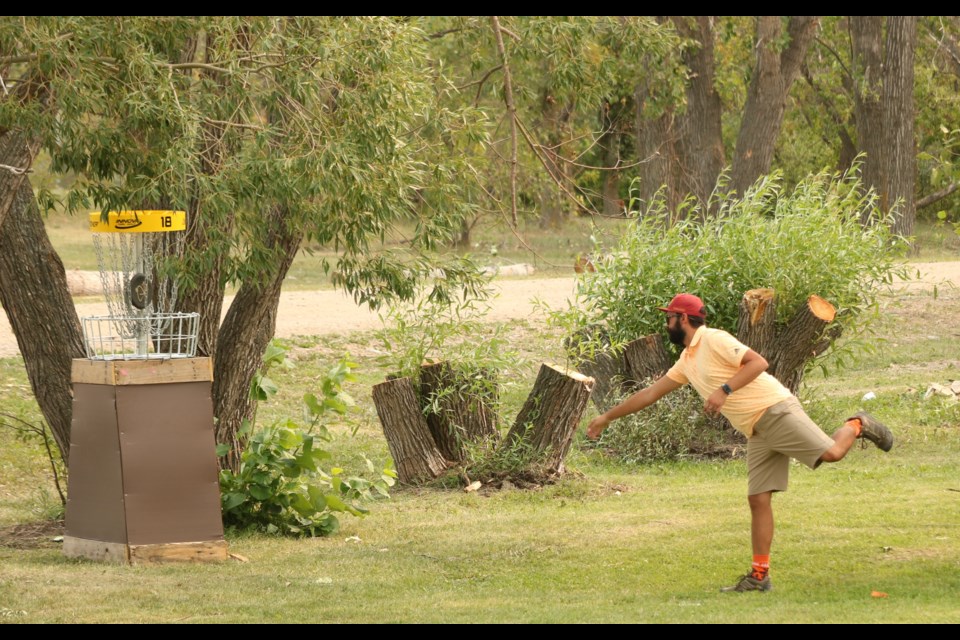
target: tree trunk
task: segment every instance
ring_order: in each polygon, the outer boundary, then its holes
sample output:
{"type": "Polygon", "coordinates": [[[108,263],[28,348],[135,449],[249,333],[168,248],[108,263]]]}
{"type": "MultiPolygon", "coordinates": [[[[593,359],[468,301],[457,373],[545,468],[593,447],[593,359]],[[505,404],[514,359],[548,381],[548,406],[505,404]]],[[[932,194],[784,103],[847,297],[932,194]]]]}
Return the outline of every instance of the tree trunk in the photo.
{"type": "Polygon", "coordinates": [[[49,240],[29,181],[24,181],[0,231],[0,299],[18,342],[34,395],[55,439],[64,460],[68,460],[72,411],[71,376],[72,359],[85,357],[81,329],[67,285],[63,264],[49,240]]]}
{"type": "Polygon", "coordinates": [[[540,228],[560,228],[574,206],[564,191],[575,193],[570,167],[563,154],[563,148],[566,132],[573,109],[572,105],[560,105],[547,87],[541,98],[541,125],[546,143],[540,147],[548,174],[541,192],[540,201],[540,228]]]}
{"type": "MultiPolygon", "coordinates": [[[[203,212],[204,195],[199,180],[194,182],[193,195],[187,207],[188,227],[182,259],[193,267],[191,271],[204,274],[197,282],[195,287],[181,291],[177,305],[177,311],[200,313],[200,323],[197,346],[198,354],[216,358],[218,339],[226,281],[224,271],[227,258],[217,247],[220,243],[214,237],[229,237],[233,231],[235,219],[233,212],[214,219],[213,212],[203,212]]],[[[236,140],[231,140],[226,123],[204,122],[199,126],[197,144],[200,150],[200,171],[203,176],[215,176],[220,173],[224,160],[232,156],[238,146],[236,140]]],[[[221,93],[227,80],[224,75],[202,68],[198,74],[221,93]]],[[[234,45],[239,52],[248,49],[247,26],[240,26],[233,35],[234,45]]],[[[181,57],[181,62],[193,62],[198,50],[197,39],[191,39],[181,57]]],[[[208,65],[218,65],[210,46],[202,46],[203,58],[198,61],[208,65]]],[[[210,32],[206,34],[206,42],[224,34],[210,32]]],[[[225,122],[235,114],[223,113],[225,122]]]]}
{"type": "Polygon", "coordinates": [[[686,92],[687,104],[686,112],[679,117],[680,133],[678,148],[681,192],[692,194],[704,204],[708,201],[724,164],[724,153],[721,122],[722,108],[720,97],[715,87],[715,74],[713,26],[713,18],[708,16],[684,17],[671,17],[676,29],[682,36],[696,40],[701,46],[684,49],[683,59],[690,71],[690,77],[686,92]]]}
{"type": "Polygon", "coordinates": [[[224,462],[226,466],[237,472],[243,444],[237,436],[244,421],[252,418],[256,404],[249,394],[253,377],[262,365],[262,357],[267,345],[274,335],[282,283],[297,252],[302,238],[302,231],[289,228],[286,209],[275,207],[264,219],[266,239],[265,246],[277,252],[280,257],[274,269],[265,273],[256,281],[245,281],[237,293],[220,329],[214,368],[213,397],[215,414],[218,420],[216,431],[217,442],[230,445],[231,451],[224,462]]]}
{"type": "Polygon", "coordinates": [[[629,380],[639,386],[645,379],[658,378],[665,374],[673,364],[672,358],[664,346],[663,339],[659,334],[652,334],[628,343],[624,348],[625,371],[629,380]]]}
{"type": "Polygon", "coordinates": [[[620,187],[620,120],[622,109],[619,102],[611,103],[605,100],[601,110],[602,134],[597,142],[602,150],[602,160],[604,168],[602,175],[603,182],[602,187],[603,215],[611,217],[623,215],[624,209],[619,193],[620,187]]]}
{"type": "Polygon", "coordinates": [[[461,462],[464,458],[464,442],[476,442],[498,436],[495,411],[496,397],[491,398],[471,392],[469,379],[445,362],[426,364],[421,367],[419,398],[421,410],[433,404],[435,409],[426,413],[426,420],[432,436],[444,458],[453,462],[461,462]]]}
{"type": "Polygon", "coordinates": [[[913,98],[914,90],[914,61],[917,38],[917,16],[890,16],[887,21],[883,100],[884,134],[884,152],[885,197],[891,207],[897,207],[893,227],[895,233],[906,237],[913,236],[915,217],[916,145],[914,134],[914,125],[916,117],[913,98]]]}
{"type": "Polygon", "coordinates": [[[646,117],[645,112],[652,89],[645,83],[636,88],[636,120],[635,135],[638,159],[641,164],[638,168],[639,181],[638,186],[639,198],[643,204],[649,203],[660,190],[664,189],[663,195],[670,211],[674,211],[683,197],[677,176],[679,160],[677,153],[676,132],[674,128],[674,117],[672,109],[656,117],[646,117]]]}
{"type": "Polygon", "coordinates": [[[883,33],[883,17],[850,17],[855,79],[855,108],[859,148],[867,154],[863,171],[863,187],[875,189],[879,198],[879,208],[885,213],[895,210],[893,230],[899,234],[912,235],[915,219],[916,143],[914,138],[915,112],[913,101],[915,52],[917,40],[917,17],[891,16],[886,19],[886,38],[883,33]]]}
{"type": "Polygon", "coordinates": [[[17,204],[23,184],[30,186],[27,174],[39,149],[39,144],[14,131],[0,131],[0,163],[13,169],[0,167],[0,228],[6,217],[17,204]]]}
{"type": "Polygon", "coordinates": [[[594,383],[592,379],[574,371],[551,365],[543,364],[534,386],[507,437],[503,446],[525,446],[538,455],[533,465],[541,469],[548,475],[562,474],[564,470],[564,459],[568,452],[574,435],[587,406],[594,383]]]}
{"type": "Polygon", "coordinates": [[[777,337],[777,344],[768,371],[794,394],[799,388],[806,365],[817,353],[824,350],[819,343],[825,328],[835,319],[836,311],[833,305],[819,296],[811,295],[790,321],[779,330],[777,337]]]}
{"type": "Polygon", "coordinates": [[[769,172],[777,139],[782,123],[789,91],[800,72],[803,61],[819,21],[816,16],[790,16],[788,30],[789,42],[784,49],[782,41],[782,22],[780,16],[759,16],[757,25],[755,50],[757,57],[738,136],[732,171],[732,186],[740,195],[760,177],[769,172]]]}
{"type": "Polygon", "coordinates": [[[373,399],[400,481],[406,484],[414,484],[438,478],[449,465],[435,444],[426,421],[421,413],[417,395],[409,378],[404,377],[384,382],[374,386],[372,391],[373,399]]]}
{"type": "Polygon", "coordinates": [[[770,361],[774,354],[777,342],[776,323],[775,293],[773,289],[764,288],[747,291],[742,298],[739,311],[737,338],[740,342],[770,361]]]}
{"type": "Polygon", "coordinates": [[[850,28],[853,53],[854,99],[858,147],[865,155],[862,172],[864,187],[876,189],[881,199],[879,205],[883,211],[888,211],[889,203],[884,200],[882,161],[884,151],[883,120],[883,107],[882,103],[883,89],[882,44],[883,16],[850,16],[850,28]]]}
{"type": "Polygon", "coordinates": [[[226,257],[221,255],[210,240],[210,232],[223,230],[230,234],[232,227],[232,220],[222,225],[201,214],[199,201],[195,200],[190,203],[187,210],[188,228],[185,242],[183,261],[194,264],[206,264],[203,277],[198,278],[194,287],[180,291],[178,295],[177,311],[199,313],[200,319],[197,347],[198,355],[216,358],[218,339],[225,292],[225,279],[223,275],[226,257]]]}

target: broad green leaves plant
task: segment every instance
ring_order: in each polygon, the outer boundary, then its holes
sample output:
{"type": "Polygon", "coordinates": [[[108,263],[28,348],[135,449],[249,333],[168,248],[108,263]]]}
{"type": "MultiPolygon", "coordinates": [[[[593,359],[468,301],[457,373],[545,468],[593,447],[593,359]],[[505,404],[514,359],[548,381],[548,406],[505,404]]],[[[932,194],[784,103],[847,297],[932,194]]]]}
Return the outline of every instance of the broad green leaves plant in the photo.
{"type": "MultiPolygon", "coordinates": [[[[331,437],[323,421],[330,411],[343,416],[354,402],[341,388],[344,383],[355,379],[351,371],[356,365],[343,358],[322,380],[318,393],[306,393],[303,398],[304,424],[289,418],[258,430],[247,424],[248,438],[237,473],[226,469],[220,472],[221,500],[225,526],[241,529],[252,528],[269,533],[297,536],[323,536],[335,532],[339,526],[339,512],[361,517],[368,512],[360,503],[378,495],[389,498],[388,488],[394,484],[396,473],[388,467],[377,473],[371,461],[365,460],[373,479],[346,475],[342,468],[330,465],[331,455],[319,446],[331,437]]],[[[273,343],[267,351],[264,365],[285,363],[285,349],[273,343]]],[[[251,390],[251,394],[264,394],[264,400],[271,396],[264,385],[267,376],[261,375],[251,390]]],[[[221,445],[220,455],[226,454],[221,445]]]]}

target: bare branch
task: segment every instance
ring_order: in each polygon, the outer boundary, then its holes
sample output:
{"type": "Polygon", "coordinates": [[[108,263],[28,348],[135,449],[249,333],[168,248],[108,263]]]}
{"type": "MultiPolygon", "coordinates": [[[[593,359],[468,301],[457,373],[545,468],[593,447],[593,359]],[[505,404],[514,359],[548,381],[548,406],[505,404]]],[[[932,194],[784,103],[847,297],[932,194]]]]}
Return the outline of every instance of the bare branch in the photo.
{"type": "Polygon", "coordinates": [[[830,52],[839,64],[844,73],[851,80],[853,76],[837,52],[821,38],[818,37],[814,40],[823,47],[829,52],[830,52]]]}
{"type": "Polygon", "coordinates": [[[436,32],[427,36],[428,39],[437,39],[453,33],[464,31],[463,27],[458,27],[436,32]]]}
{"type": "Polygon", "coordinates": [[[919,209],[933,204],[957,191],[960,186],[960,182],[955,182],[940,190],[922,198],[916,202],[916,208],[919,209]]]}
{"type": "Polygon", "coordinates": [[[22,426],[18,426],[10,424],[5,425],[17,431],[26,432],[32,432],[40,436],[43,441],[51,468],[52,476],[55,486],[60,498],[62,505],[66,507],[66,497],[62,489],[53,451],[50,445],[50,440],[45,422],[41,422],[41,426],[29,423],[18,417],[4,412],[0,412],[0,417],[17,422],[22,426]]]}
{"type": "Polygon", "coordinates": [[[175,70],[186,69],[201,69],[217,73],[230,74],[230,70],[205,63],[189,62],[191,63],[161,63],[161,65],[175,70]]]}
{"type": "Polygon", "coordinates": [[[8,165],[4,164],[0,164],[0,169],[4,169],[9,171],[15,175],[21,176],[28,173],[32,173],[32,169],[28,167],[26,168],[21,168],[8,165]]]}
{"type": "Polygon", "coordinates": [[[483,85],[490,76],[497,71],[503,68],[502,64],[487,71],[481,79],[468,83],[457,88],[458,90],[462,90],[474,85],[479,85],[477,91],[474,101],[474,106],[476,106],[479,100],[483,85]]]}
{"type": "MultiPolygon", "coordinates": [[[[506,220],[506,216],[501,206],[500,208],[493,210],[505,218],[511,231],[524,248],[546,264],[552,267],[561,267],[564,265],[558,265],[553,263],[538,253],[535,249],[530,246],[522,236],[514,225],[509,224],[509,220],[506,220]]],[[[475,169],[473,169],[474,176],[480,189],[485,192],[490,199],[499,204],[500,202],[483,184],[475,169]]]]}
{"type": "Polygon", "coordinates": [[[517,42],[520,43],[522,40],[518,35],[509,30],[504,27],[501,26],[500,28],[503,33],[505,33],[512,38],[517,42]]]}

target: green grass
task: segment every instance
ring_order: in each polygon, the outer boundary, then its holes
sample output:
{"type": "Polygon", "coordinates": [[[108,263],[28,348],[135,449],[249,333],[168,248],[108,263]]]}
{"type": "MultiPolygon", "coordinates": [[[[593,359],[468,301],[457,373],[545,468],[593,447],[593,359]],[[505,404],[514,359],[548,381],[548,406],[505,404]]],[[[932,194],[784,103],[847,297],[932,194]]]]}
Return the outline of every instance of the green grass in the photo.
{"type": "MultiPolygon", "coordinates": [[[[794,465],[790,491],[774,498],[777,527],[773,557],[774,592],[763,594],[721,594],[716,591],[745,570],[750,557],[745,467],[742,461],[662,463],[635,467],[615,462],[594,449],[575,446],[568,463],[575,470],[560,483],[537,490],[466,493],[457,490],[405,489],[370,505],[371,515],[365,519],[343,518],[343,530],[328,539],[293,540],[246,534],[229,536],[230,549],[250,561],[198,566],[119,567],[65,559],[53,541],[27,550],[0,545],[0,622],[757,622],[960,622],[960,425],[960,403],[921,399],[927,384],[955,379],[960,368],[960,291],[941,290],[938,298],[919,291],[887,299],[876,351],[828,376],[810,373],[803,395],[812,416],[830,432],[874,390],[878,398],[865,406],[893,427],[898,443],[888,455],[858,444],[843,462],[813,471],[794,465]]],[[[330,427],[335,437],[328,447],[337,463],[359,472],[363,455],[382,463],[388,454],[370,398],[370,387],[384,378],[378,344],[370,332],[344,336],[288,340],[296,367],[270,373],[282,390],[272,402],[262,405],[258,419],[264,423],[299,413],[298,400],[345,351],[360,364],[358,381],[346,387],[359,404],[348,417],[330,427]]],[[[18,440],[9,429],[0,428],[0,526],[35,521],[47,512],[53,491],[38,442],[18,440]]],[[[540,361],[560,359],[559,334],[537,325],[518,321],[510,325],[511,341],[524,356],[516,370],[505,375],[507,422],[522,403],[540,361]]],[[[38,420],[19,359],[0,360],[0,399],[4,412],[38,420]]]]}

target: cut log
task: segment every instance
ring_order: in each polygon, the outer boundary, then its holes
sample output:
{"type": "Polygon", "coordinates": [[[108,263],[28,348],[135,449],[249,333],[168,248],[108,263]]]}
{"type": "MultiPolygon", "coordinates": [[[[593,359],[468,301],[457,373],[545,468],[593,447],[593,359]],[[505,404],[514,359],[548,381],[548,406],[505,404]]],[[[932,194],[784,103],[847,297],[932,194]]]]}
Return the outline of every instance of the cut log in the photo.
{"type": "Polygon", "coordinates": [[[542,364],[536,382],[507,437],[503,446],[516,446],[521,443],[537,454],[535,464],[548,474],[559,474],[564,472],[564,459],[569,450],[573,436],[586,409],[595,381],[575,371],[554,365],[542,364]]]}
{"type": "Polygon", "coordinates": [[[422,413],[414,386],[409,378],[403,377],[381,383],[373,387],[373,400],[401,483],[414,484],[434,479],[440,476],[449,465],[437,447],[422,413]]]}
{"type": "Polygon", "coordinates": [[[778,332],[774,356],[771,362],[771,373],[794,394],[798,390],[806,365],[811,358],[826,348],[819,343],[827,325],[833,321],[836,315],[836,311],[833,305],[817,295],[811,295],[790,321],[778,332]]]}
{"type": "Polygon", "coordinates": [[[775,293],[773,289],[765,288],[749,290],[744,295],[740,304],[737,337],[739,341],[761,355],[769,361],[774,357],[777,342],[775,293]]]}
{"type": "Polygon", "coordinates": [[[489,389],[479,389],[464,373],[453,368],[448,362],[427,363],[421,366],[419,402],[431,434],[441,453],[448,461],[459,462],[465,458],[464,443],[498,437],[496,425],[496,395],[495,382],[489,379],[493,374],[484,374],[489,381],[489,389]]]}
{"type": "Polygon", "coordinates": [[[620,392],[621,383],[624,378],[624,362],[622,354],[611,354],[610,349],[610,341],[607,333],[602,327],[590,326],[581,330],[567,340],[566,347],[578,371],[596,380],[591,397],[598,410],[602,413],[613,407],[620,392]]]}
{"type": "Polygon", "coordinates": [[[664,375],[671,367],[673,363],[670,355],[664,346],[663,337],[658,334],[651,334],[628,343],[624,349],[624,358],[627,377],[632,383],[638,383],[634,387],[642,386],[644,380],[652,378],[656,379],[664,375]]]}

